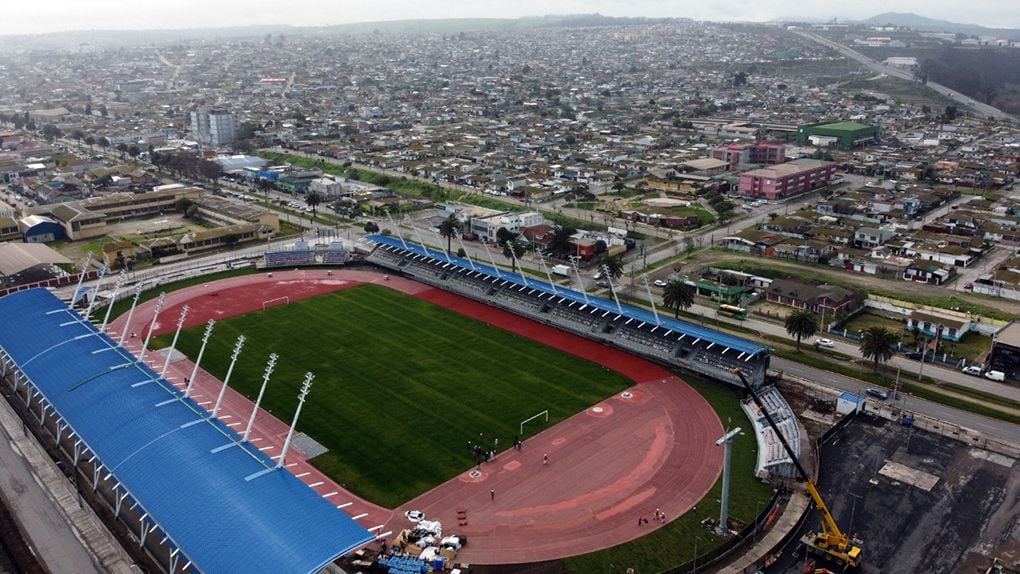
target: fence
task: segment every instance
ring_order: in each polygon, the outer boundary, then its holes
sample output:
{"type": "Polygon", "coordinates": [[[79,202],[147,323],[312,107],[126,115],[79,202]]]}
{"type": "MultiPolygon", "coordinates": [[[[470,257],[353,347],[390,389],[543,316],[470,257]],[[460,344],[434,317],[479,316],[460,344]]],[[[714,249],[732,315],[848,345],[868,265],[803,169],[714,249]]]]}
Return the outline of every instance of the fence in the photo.
{"type": "Polygon", "coordinates": [[[745,526],[742,530],[719,546],[707,552],[698,555],[689,561],[661,572],[660,574],[686,574],[694,571],[699,568],[707,568],[717,563],[750,542],[753,542],[753,537],[774,519],[773,512],[776,508],[783,493],[777,491],[765,507],[758,515],[753,522],[745,526]]]}
{"type": "MultiPolygon", "coordinates": [[[[74,274],[60,277],[12,287],[5,289],[0,289],[0,297],[14,292],[36,288],[54,288],[77,283],[82,274],[74,274]]],[[[90,280],[95,278],[99,275],[97,271],[89,271],[85,273],[85,280],[90,280]]]]}

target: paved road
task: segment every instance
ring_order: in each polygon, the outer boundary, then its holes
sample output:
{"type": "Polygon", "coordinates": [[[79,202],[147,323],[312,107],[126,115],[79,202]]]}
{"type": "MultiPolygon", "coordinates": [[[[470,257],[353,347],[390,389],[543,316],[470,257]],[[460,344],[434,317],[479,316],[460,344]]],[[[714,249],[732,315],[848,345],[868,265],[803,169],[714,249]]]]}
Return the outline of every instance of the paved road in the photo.
{"type": "MultiPolygon", "coordinates": [[[[25,532],[26,539],[30,540],[36,554],[51,572],[74,574],[102,574],[100,570],[95,566],[89,553],[83,546],[55,502],[47,493],[33,473],[31,467],[4,431],[0,428],[0,492],[12,515],[16,516],[25,532]]],[[[8,408],[5,403],[0,408],[8,408]]]]}
{"type": "MultiPolygon", "coordinates": [[[[875,72],[913,82],[917,81],[912,73],[880,63],[852,49],[817,35],[803,31],[794,31],[801,36],[819,43],[835,50],[845,56],[859,62],[875,72]]],[[[959,103],[969,107],[981,115],[1004,121],[1012,121],[1012,116],[998,109],[937,83],[929,81],[926,86],[947,97],[959,103]]]]}
{"type": "MultiPolygon", "coordinates": [[[[982,416],[914,397],[904,395],[903,401],[898,401],[900,407],[906,410],[926,415],[980,432],[988,437],[1013,444],[1020,444],[1020,426],[982,416]]],[[[828,386],[853,392],[863,396],[868,384],[851,378],[818,369],[774,356],[771,361],[772,368],[828,386]]]]}

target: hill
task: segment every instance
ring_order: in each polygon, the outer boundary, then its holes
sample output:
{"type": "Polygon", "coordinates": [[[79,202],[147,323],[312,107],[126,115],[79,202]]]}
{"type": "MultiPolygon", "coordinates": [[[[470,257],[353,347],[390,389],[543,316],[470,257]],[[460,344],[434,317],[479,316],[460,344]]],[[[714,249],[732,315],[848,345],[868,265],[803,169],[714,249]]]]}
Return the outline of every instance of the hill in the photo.
{"type": "Polygon", "coordinates": [[[945,20],[934,19],[911,13],[887,12],[868,18],[858,23],[868,25],[889,25],[905,27],[918,31],[949,32],[980,36],[992,36],[1010,39],[1020,39],[1020,29],[990,28],[974,24],[957,23],[945,20]]]}

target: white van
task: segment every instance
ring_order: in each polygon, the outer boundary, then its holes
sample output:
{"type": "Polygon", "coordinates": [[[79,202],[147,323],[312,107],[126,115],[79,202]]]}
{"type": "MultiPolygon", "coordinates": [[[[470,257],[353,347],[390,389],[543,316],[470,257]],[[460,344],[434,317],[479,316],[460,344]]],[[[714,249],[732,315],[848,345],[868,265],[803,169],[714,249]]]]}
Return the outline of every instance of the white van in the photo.
{"type": "Polygon", "coordinates": [[[984,374],[985,378],[994,381],[1000,382],[1004,381],[1005,377],[1005,373],[1001,371],[993,370],[989,370],[984,374]]]}

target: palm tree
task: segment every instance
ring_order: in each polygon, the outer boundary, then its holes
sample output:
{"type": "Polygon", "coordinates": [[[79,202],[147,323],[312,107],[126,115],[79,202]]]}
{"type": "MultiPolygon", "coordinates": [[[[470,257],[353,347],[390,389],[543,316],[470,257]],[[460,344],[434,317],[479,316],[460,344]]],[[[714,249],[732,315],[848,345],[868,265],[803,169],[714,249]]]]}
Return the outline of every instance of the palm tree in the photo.
{"type": "Polygon", "coordinates": [[[680,280],[670,280],[663,289],[663,303],[665,307],[674,311],[674,317],[678,319],[680,310],[685,310],[693,305],[694,301],[694,297],[693,288],[680,280]]]}
{"type": "Polygon", "coordinates": [[[864,331],[859,348],[864,358],[873,360],[875,372],[877,373],[879,362],[887,362],[895,353],[894,346],[897,340],[896,335],[882,326],[873,326],[864,331]]]}
{"type": "Polygon", "coordinates": [[[451,249],[451,244],[452,238],[460,232],[460,223],[452,214],[439,224],[439,234],[447,239],[447,252],[449,253],[451,249]]]}
{"type": "Polygon", "coordinates": [[[785,326],[787,333],[797,338],[797,350],[800,351],[800,344],[802,339],[814,335],[818,327],[818,319],[816,315],[810,311],[805,309],[792,312],[785,318],[785,326]]]}
{"type": "Polygon", "coordinates": [[[512,272],[516,272],[516,260],[523,256],[525,249],[525,245],[517,240],[509,240],[503,244],[503,255],[510,260],[512,267],[512,272]]]}
{"type": "Polygon", "coordinates": [[[611,279],[616,280],[622,276],[624,272],[624,264],[621,257],[618,255],[613,255],[606,258],[603,264],[607,273],[611,279]]]}
{"type": "Polygon", "coordinates": [[[318,192],[312,191],[307,193],[305,198],[306,204],[312,208],[313,218],[316,216],[316,209],[322,200],[322,196],[318,192]]]}

